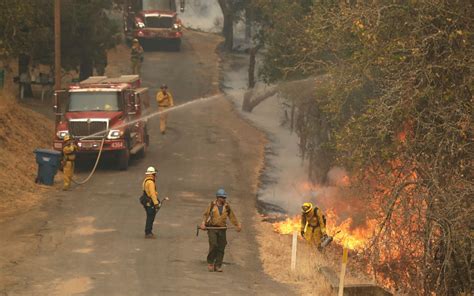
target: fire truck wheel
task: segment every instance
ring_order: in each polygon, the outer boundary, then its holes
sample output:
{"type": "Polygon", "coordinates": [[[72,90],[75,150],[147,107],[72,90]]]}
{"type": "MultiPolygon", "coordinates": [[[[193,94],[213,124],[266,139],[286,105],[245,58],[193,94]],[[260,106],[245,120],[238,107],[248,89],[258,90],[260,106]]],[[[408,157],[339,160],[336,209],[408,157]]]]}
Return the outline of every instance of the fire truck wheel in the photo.
{"type": "Polygon", "coordinates": [[[127,170],[128,168],[130,156],[129,149],[127,149],[119,151],[118,156],[118,169],[121,170],[127,170]]]}
{"type": "Polygon", "coordinates": [[[137,155],[138,159],[139,157],[140,159],[145,157],[146,153],[146,146],[145,146],[140,150],[138,151],[136,155],[137,155]]]}
{"type": "Polygon", "coordinates": [[[181,43],[181,39],[176,39],[171,41],[172,50],[177,52],[180,51],[181,43]]]}
{"type": "Polygon", "coordinates": [[[146,154],[147,147],[149,146],[149,133],[148,135],[147,130],[145,127],[144,134],[145,132],[144,141],[144,146],[141,150],[137,152],[137,157],[140,158],[144,158],[146,154]]]}

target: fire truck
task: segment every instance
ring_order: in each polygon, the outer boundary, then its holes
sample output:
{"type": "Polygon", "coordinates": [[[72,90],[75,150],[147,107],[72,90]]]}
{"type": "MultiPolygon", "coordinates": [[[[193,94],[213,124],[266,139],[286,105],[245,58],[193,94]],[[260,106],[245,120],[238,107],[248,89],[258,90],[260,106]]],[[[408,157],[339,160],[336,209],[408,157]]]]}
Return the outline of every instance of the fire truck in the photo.
{"type": "MultiPolygon", "coordinates": [[[[124,20],[124,28],[125,34],[129,40],[137,38],[144,48],[155,44],[164,43],[170,45],[174,51],[179,51],[181,46],[181,39],[183,35],[181,21],[178,17],[176,9],[176,4],[175,0],[128,0],[128,4],[125,11],[124,20]]],[[[180,0],[180,11],[184,11],[184,0],[180,0]]]]}
{"type": "Polygon", "coordinates": [[[110,78],[103,76],[93,76],[81,82],[72,85],[66,90],[56,91],[54,98],[54,111],[56,115],[56,133],[53,145],[54,149],[61,151],[63,147],[63,139],[68,134],[75,139],[79,149],[77,153],[77,157],[96,156],[100,153],[105,157],[111,157],[115,159],[119,169],[124,171],[128,168],[130,156],[135,154],[139,157],[144,157],[149,141],[146,116],[149,106],[148,89],[140,87],[140,79],[138,75],[123,75],[116,78],[110,78]]]}

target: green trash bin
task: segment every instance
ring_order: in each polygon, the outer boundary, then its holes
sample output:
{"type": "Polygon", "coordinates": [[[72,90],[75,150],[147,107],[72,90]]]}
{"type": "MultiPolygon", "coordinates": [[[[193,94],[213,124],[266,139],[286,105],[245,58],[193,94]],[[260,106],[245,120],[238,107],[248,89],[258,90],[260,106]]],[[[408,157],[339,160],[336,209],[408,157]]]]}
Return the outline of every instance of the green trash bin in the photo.
{"type": "Polygon", "coordinates": [[[0,69],[0,89],[3,89],[4,85],[5,75],[5,71],[4,69],[0,69]]]}

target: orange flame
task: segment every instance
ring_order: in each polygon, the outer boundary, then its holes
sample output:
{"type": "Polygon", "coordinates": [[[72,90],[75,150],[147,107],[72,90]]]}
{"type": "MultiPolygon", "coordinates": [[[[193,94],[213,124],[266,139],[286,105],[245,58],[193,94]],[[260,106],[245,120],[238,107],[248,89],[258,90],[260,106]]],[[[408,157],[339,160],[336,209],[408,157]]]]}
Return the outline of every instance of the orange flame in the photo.
{"type": "Polygon", "coordinates": [[[301,223],[300,221],[301,217],[300,216],[296,216],[292,218],[287,218],[286,220],[281,222],[277,222],[273,224],[274,230],[276,232],[282,234],[291,234],[295,231],[299,231],[301,223]]]}
{"type": "MultiPolygon", "coordinates": [[[[338,244],[347,247],[351,249],[360,251],[364,250],[371,238],[377,222],[374,220],[368,222],[364,228],[360,227],[360,228],[351,229],[352,225],[352,219],[348,218],[341,223],[336,225],[334,222],[336,218],[334,211],[327,211],[328,222],[328,234],[334,236],[334,241],[338,244]]],[[[287,218],[285,221],[273,223],[273,227],[275,232],[286,235],[291,234],[295,231],[299,231],[301,216],[298,215],[291,218],[287,218]]]]}

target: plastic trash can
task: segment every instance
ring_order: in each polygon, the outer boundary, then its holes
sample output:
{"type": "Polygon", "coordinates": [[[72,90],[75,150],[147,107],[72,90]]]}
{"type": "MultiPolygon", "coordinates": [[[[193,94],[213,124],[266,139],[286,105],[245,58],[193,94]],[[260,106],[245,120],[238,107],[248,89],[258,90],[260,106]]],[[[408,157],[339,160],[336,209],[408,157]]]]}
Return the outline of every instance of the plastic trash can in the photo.
{"type": "Polygon", "coordinates": [[[56,174],[60,164],[62,153],[58,151],[47,149],[35,149],[34,152],[36,155],[36,161],[38,165],[38,172],[36,182],[37,183],[48,185],[54,185],[54,178],[56,174]]]}

